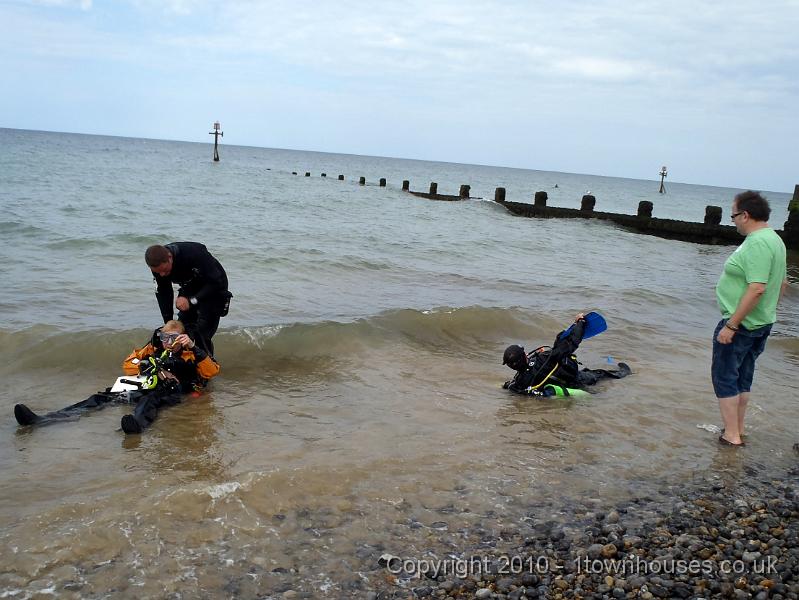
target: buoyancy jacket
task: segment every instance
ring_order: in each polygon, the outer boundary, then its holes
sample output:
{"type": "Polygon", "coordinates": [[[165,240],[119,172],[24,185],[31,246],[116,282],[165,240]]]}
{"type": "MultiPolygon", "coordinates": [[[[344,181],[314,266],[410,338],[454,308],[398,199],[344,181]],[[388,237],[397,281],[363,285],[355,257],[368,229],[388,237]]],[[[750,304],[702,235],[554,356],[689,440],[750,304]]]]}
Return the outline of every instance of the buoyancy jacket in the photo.
{"type": "Polygon", "coordinates": [[[192,350],[183,350],[178,353],[170,353],[159,350],[151,342],[141,348],[135,349],[123,362],[123,372],[127,375],[134,375],[139,374],[141,365],[147,362],[150,357],[156,357],[163,367],[179,380],[182,391],[187,392],[204,387],[208,381],[219,373],[220,365],[200,347],[196,345],[192,350]]]}

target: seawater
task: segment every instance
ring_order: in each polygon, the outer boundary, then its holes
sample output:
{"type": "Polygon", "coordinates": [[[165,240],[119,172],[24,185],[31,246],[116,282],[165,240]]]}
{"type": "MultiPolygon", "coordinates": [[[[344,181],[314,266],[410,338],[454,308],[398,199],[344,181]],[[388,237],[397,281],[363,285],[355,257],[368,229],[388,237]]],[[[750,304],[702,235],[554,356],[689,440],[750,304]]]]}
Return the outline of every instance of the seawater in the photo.
{"type": "MultiPolygon", "coordinates": [[[[531,201],[535,191],[546,190],[551,205],[577,207],[584,192],[595,194],[598,210],[634,213],[640,200],[652,200],[658,217],[702,221],[705,205],[728,207],[738,190],[674,183],[660,196],[657,182],[504,168],[222,145],[218,164],[205,144],[0,129],[0,377],[0,540],[0,587],[19,596],[49,589],[90,598],[113,593],[159,596],[201,589],[210,594],[267,594],[288,586],[335,598],[353,593],[383,549],[402,556],[419,555],[443,518],[457,545],[456,530],[477,521],[519,526],[534,499],[609,498],[656,492],[663,481],[680,482],[706,471],[779,473],[790,461],[797,426],[795,373],[799,359],[797,293],[790,288],[757,373],[746,454],[723,453],[710,429],[720,420],[709,379],[710,338],[718,316],[713,288],[731,246],[705,246],[638,235],[602,222],[516,218],[490,200],[499,185],[513,201],[531,201]],[[200,240],[225,265],[235,297],[215,340],[222,373],[206,394],[164,411],[153,428],[141,437],[125,438],[117,429],[125,407],[114,406],[79,420],[30,431],[17,428],[11,409],[18,401],[44,412],[78,401],[115,380],[123,356],[146,340],[160,319],[143,253],[148,244],[200,240]],[[599,310],[608,320],[608,331],[584,343],[577,354],[586,367],[630,363],[634,376],[601,384],[590,399],[540,401],[510,396],[499,385],[512,374],[499,363],[506,344],[547,345],[578,311],[599,310]],[[435,180],[441,193],[455,194],[462,183],[471,184],[472,201],[434,202],[401,192],[402,179],[423,192],[435,180]]],[[[772,225],[781,229],[790,195],[766,191],[773,208],[772,225]]],[[[789,279],[795,284],[799,275],[796,253],[789,253],[789,279]]]]}

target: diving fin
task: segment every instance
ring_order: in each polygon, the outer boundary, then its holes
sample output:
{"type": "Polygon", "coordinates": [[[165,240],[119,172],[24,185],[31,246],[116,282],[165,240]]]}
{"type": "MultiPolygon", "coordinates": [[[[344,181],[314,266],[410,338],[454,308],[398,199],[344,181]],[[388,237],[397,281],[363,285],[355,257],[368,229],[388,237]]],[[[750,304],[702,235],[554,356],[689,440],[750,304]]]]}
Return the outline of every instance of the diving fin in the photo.
{"type": "MultiPolygon", "coordinates": [[[[585,324],[583,333],[582,340],[588,339],[607,330],[607,324],[604,318],[598,312],[590,312],[584,315],[585,324]]],[[[559,338],[565,338],[570,334],[575,324],[573,324],[560,334],[559,338]]]]}
{"type": "Polygon", "coordinates": [[[39,421],[42,418],[25,405],[23,404],[16,404],[14,408],[14,414],[19,425],[25,426],[32,425],[39,421]]]}
{"type": "Polygon", "coordinates": [[[583,337],[583,339],[587,339],[603,332],[607,330],[607,324],[604,318],[598,312],[590,312],[585,315],[585,323],[586,321],[583,337]]]}

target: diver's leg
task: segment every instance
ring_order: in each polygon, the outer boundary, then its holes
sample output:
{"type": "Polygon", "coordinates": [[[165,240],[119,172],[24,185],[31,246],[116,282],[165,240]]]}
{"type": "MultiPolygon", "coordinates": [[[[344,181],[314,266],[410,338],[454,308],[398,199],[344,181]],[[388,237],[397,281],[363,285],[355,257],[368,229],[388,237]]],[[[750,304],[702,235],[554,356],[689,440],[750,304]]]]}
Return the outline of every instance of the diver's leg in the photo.
{"type": "Polygon", "coordinates": [[[99,392],[82,401],[62,409],[41,415],[38,415],[23,404],[19,404],[15,406],[15,416],[19,424],[24,425],[42,425],[53,422],[78,419],[82,413],[92,410],[98,410],[103,408],[112,402],[121,402],[126,401],[127,397],[125,393],[109,392],[99,392]]]}
{"type": "Polygon", "coordinates": [[[176,404],[180,402],[180,391],[172,388],[156,388],[145,395],[138,401],[132,414],[123,416],[121,422],[121,426],[124,432],[129,434],[136,433],[140,433],[154,422],[158,414],[159,409],[163,406],[176,404]]]}
{"type": "Polygon", "coordinates": [[[214,356],[214,347],[212,339],[218,328],[221,316],[221,308],[214,303],[210,303],[208,307],[202,307],[198,309],[196,327],[199,339],[194,340],[204,348],[209,355],[214,356]]]}

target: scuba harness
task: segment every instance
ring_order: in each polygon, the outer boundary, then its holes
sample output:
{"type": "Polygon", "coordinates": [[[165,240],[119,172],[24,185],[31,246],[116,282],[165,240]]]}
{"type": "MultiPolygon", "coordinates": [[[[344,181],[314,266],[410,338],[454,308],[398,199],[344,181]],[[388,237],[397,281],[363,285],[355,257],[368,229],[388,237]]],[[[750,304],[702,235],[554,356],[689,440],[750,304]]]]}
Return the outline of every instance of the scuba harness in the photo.
{"type": "Polygon", "coordinates": [[[154,389],[160,382],[178,382],[177,378],[169,369],[169,364],[173,359],[171,352],[164,350],[158,358],[152,355],[139,363],[139,373],[147,377],[142,384],[142,389],[149,390],[154,389]]]}
{"type": "Polygon", "coordinates": [[[571,395],[567,393],[542,393],[549,387],[567,390],[566,386],[576,383],[579,371],[579,363],[574,354],[568,354],[551,365],[550,359],[553,348],[549,346],[541,346],[528,354],[528,370],[518,378],[524,380],[518,382],[527,394],[538,392],[544,395],[571,395]]]}

